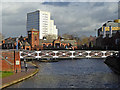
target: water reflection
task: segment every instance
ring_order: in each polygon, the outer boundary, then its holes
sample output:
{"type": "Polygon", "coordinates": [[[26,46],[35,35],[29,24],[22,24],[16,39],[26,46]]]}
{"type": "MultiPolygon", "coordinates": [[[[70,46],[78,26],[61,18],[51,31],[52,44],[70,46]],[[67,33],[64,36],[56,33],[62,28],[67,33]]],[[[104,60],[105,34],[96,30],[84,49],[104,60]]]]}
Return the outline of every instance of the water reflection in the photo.
{"type": "Polygon", "coordinates": [[[119,76],[115,74],[103,63],[103,59],[82,59],[78,60],[62,60],[58,62],[50,63],[40,63],[39,61],[39,67],[40,71],[35,76],[28,79],[24,81],[10,87],[11,88],[116,88],[120,87],[120,76],[119,76]]]}

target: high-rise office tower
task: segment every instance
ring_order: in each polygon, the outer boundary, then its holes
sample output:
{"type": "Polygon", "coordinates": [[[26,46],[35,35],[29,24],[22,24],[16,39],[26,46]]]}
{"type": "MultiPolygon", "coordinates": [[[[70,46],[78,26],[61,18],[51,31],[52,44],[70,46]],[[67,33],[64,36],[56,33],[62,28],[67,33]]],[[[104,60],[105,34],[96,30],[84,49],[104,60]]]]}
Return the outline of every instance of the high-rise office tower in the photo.
{"type": "Polygon", "coordinates": [[[27,31],[31,30],[33,27],[33,29],[37,29],[39,32],[39,39],[44,39],[42,38],[48,35],[55,35],[57,39],[58,33],[58,32],[57,30],[56,32],[57,28],[54,28],[54,20],[52,20],[50,18],[50,12],[43,11],[39,10],[38,10],[34,12],[27,13],[27,31]],[[52,25],[51,22],[51,20],[52,21],[52,25]]]}

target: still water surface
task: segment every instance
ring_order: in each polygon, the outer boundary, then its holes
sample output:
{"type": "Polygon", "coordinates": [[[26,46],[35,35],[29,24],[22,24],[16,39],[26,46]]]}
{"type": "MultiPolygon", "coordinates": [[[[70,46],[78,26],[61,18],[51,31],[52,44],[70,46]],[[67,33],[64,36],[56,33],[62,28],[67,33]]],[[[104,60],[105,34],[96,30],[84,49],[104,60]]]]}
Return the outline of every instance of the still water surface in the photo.
{"type": "Polygon", "coordinates": [[[62,60],[58,62],[45,63],[37,62],[39,66],[39,72],[34,76],[24,81],[11,86],[8,88],[120,88],[120,76],[117,75],[112,72],[107,65],[104,64],[103,59],[81,59],[77,60],[62,60]]]}

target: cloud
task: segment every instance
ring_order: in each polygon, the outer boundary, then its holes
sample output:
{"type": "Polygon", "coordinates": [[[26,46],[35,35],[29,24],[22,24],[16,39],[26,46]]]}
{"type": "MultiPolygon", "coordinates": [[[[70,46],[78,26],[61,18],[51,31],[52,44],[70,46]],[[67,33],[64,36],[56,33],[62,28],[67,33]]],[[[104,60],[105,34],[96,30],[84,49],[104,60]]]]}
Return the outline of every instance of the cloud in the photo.
{"type": "Polygon", "coordinates": [[[3,25],[3,32],[5,35],[6,36],[12,36],[12,34],[16,36],[22,35],[21,34],[25,36],[27,32],[26,29],[26,16],[28,12],[36,11],[38,9],[47,11],[51,12],[52,19],[54,20],[56,25],[59,30],[60,35],[61,34],[68,33],[77,33],[79,36],[84,35],[95,35],[95,28],[99,28],[101,25],[109,20],[113,20],[117,18],[118,16],[118,5],[117,3],[103,2],[64,2],[66,3],[60,2],[55,3],[53,2],[35,3],[31,2],[27,3],[29,2],[20,3],[20,2],[18,3],[3,3],[3,7],[2,12],[3,10],[2,18],[3,22],[2,27],[3,25]]]}
{"type": "Polygon", "coordinates": [[[50,5],[64,7],[62,6],[67,6],[71,3],[69,2],[44,2],[41,4],[46,5],[50,5]]]}

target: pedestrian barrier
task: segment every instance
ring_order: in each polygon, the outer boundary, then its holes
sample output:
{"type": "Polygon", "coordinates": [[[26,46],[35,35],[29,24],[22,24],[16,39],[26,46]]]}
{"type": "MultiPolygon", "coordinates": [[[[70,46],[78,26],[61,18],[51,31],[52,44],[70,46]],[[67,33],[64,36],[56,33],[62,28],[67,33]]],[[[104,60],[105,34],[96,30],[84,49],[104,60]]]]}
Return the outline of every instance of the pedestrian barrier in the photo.
{"type": "Polygon", "coordinates": [[[73,51],[67,50],[59,50],[53,51],[55,50],[49,50],[35,51],[29,51],[25,50],[27,51],[20,51],[20,58],[22,59],[27,58],[31,59],[32,58],[36,59],[47,58],[107,58],[105,57],[115,54],[113,53],[118,53],[118,51],[107,51],[93,50],[87,50],[89,51],[81,50],[77,50],[73,51]]]}

